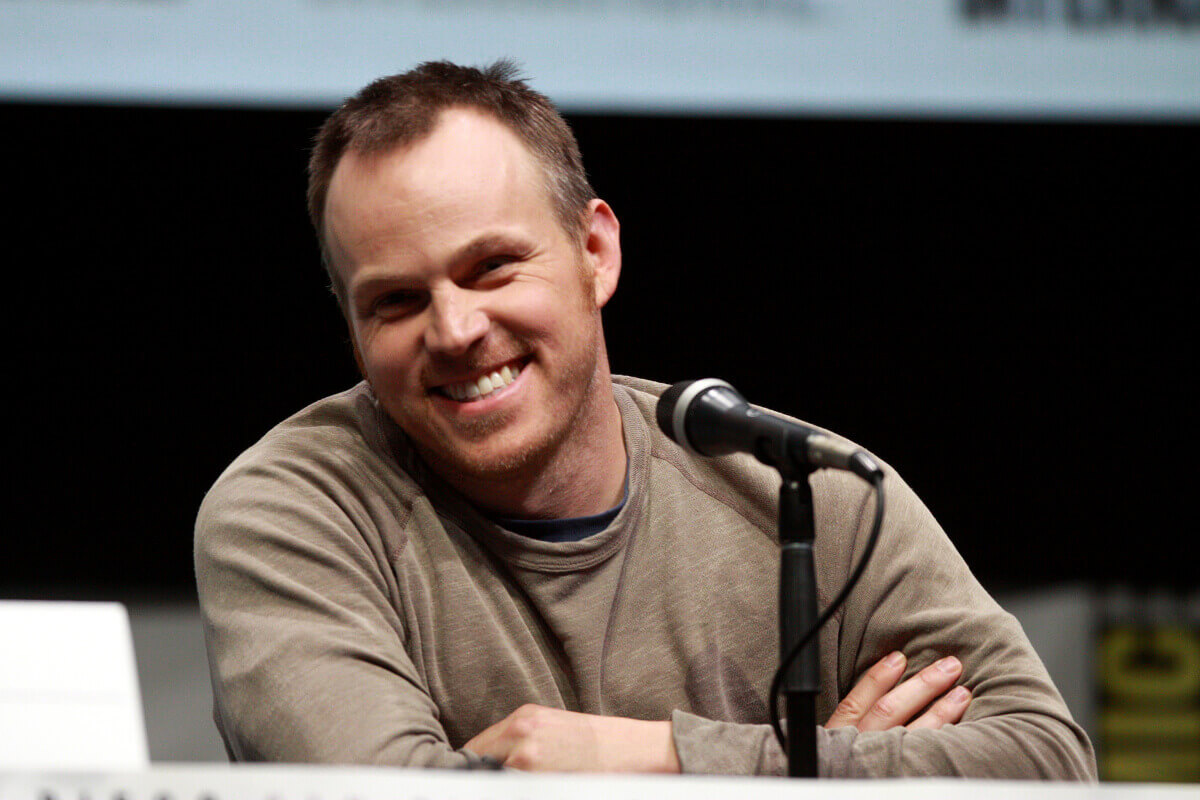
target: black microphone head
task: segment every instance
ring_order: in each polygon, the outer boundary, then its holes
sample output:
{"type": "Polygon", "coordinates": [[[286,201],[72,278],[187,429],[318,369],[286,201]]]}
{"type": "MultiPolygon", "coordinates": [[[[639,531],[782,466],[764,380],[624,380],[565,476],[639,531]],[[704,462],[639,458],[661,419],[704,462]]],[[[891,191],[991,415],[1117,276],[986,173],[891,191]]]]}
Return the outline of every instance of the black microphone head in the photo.
{"type": "Polygon", "coordinates": [[[673,420],[675,408],[679,398],[689,385],[695,382],[690,380],[676,383],[667,388],[659,398],[656,408],[656,419],[661,430],[674,441],[679,442],[676,436],[673,420]]]}
{"type": "Polygon", "coordinates": [[[656,407],[656,417],[659,427],[668,437],[688,450],[698,455],[717,455],[708,447],[697,443],[689,431],[689,415],[693,415],[693,406],[700,408],[706,404],[695,402],[711,390],[717,389],[727,393],[730,399],[744,405],[745,402],[732,386],[723,380],[707,378],[680,382],[668,388],[661,396],[656,407]]]}

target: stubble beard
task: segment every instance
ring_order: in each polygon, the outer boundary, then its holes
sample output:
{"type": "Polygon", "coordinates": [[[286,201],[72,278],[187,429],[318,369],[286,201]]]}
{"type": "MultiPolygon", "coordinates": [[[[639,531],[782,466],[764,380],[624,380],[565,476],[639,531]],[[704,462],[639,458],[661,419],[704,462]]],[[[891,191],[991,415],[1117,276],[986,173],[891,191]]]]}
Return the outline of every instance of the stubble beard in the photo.
{"type": "MultiPolygon", "coordinates": [[[[583,418],[595,401],[594,395],[598,378],[598,360],[593,349],[585,363],[580,363],[565,376],[564,386],[577,387],[578,394],[570,406],[570,413],[566,418],[554,419],[546,426],[536,426],[536,438],[529,441],[511,443],[491,441],[505,435],[507,429],[516,424],[510,414],[495,414],[473,420],[451,431],[439,426],[431,430],[433,441],[427,444],[413,440],[419,454],[436,472],[452,484],[464,480],[493,484],[504,482],[525,482],[549,473],[571,436],[582,429],[583,418]]],[[[554,414],[552,409],[536,409],[537,414],[554,414]]],[[[522,431],[513,431],[513,436],[522,436],[522,431]]]]}
{"type": "MultiPolygon", "coordinates": [[[[472,428],[444,429],[439,427],[426,430],[434,435],[425,446],[418,444],[418,453],[436,474],[469,497],[487,506],[496,503],[507,503],[520,497],[556,495],[588,477],[580,472],[580,464],[587,464],[589,440],[601,434],[596,424],[604,418],[604,401],[612,403],[611,388],[601,397],[607,367],[602,369],[602,333],[598,325],[576,342],[576,353],[547,386],[550,400],[567,397],[567,404],[550,403],[547,407],[534,409],[534,416],[491,415],[473,421],[472,428]]],[[[536,359],[528,368],[541,369],[536,359]]],[[[550,381],[545,374],[535,376],[550,381]]]]}

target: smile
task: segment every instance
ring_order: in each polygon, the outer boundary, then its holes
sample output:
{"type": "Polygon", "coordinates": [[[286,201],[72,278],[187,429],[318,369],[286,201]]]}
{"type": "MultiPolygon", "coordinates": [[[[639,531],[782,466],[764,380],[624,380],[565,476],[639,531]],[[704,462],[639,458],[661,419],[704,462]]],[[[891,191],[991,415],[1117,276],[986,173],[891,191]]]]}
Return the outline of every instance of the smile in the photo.
{"type": "Polygon", "coordinates": [[[512,383],[519,375],[521,371],[521,365],[515,361],[498,369],[471,380],[446,384],[434,390],[459,402],[472,402],[482,399],[512,383]]]}

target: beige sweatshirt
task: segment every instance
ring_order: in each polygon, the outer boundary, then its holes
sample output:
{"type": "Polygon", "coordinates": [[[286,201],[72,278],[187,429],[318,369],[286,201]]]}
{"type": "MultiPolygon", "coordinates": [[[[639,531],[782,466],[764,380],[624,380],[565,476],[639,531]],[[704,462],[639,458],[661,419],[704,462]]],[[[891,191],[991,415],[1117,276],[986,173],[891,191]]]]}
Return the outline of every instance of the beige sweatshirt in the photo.
{"type": "MultiPolygon", "coordinates": [[[[473,757],[460,749],[468,739],[525,703],[652,720],[670,720],[684,772],[783,774],[786,763],[767,725],[766,693],[778,659],[776,510],[778,477],[746,456],[696,460],[663,436],[653,423],[658,384],[618,377],[614,391],[623,419],[630,469],[628,502],[608,528],[580,542],[544,543],[498,528],[423,467],[365,385],[316,403],[274,428],[227,469],[205,498],[196,524],[196,570],[216,699],[215,717],[233,759],[456,767],[473,757]]],[[[818,731],[821,776],[949,775],[1094,779],[1094,756],[1016,621],[986,595],[918,497],[889,469],[885,523],[876,556],[843,610],[820,634],[822,681],[817,717],[823,720],[866,669],[894,648],[907,653],[910,674],[946,654],[959,657],[974,697],[961,723],[938,730],[861,733],[848,728],[818,731]]],[[[841,586],[863,546],[875,510],[869,487],[852,476],[823,470],[813,475],[819,600],[823,606],[841,586]]]]}

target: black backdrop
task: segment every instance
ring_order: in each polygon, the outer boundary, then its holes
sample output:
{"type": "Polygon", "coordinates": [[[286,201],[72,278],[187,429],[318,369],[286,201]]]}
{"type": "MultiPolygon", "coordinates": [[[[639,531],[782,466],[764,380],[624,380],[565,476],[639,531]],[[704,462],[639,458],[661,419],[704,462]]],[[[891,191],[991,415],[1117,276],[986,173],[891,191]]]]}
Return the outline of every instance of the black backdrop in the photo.
{"type": "MultiPolygon", "coordinates": [[[[573,116],[594,184],[622,218],[626,267],[605,321],[614,371],[669,381],[713,375],[728,379],[750,399],[847,434],[895,465],[929,504],[986,585],[995,589],[1065,580],[1187,586],[1196,584],[1190,511],[1195,349],[1191,276],[1197,265],[1200,126],[838,119],[573,116]]],[[[10,209],[5,240],[10,351],[8,555],[0,568],[0,597],[132,597],[191,594],[190,525],[204,491],[237,453],[287,414],[356,380],[337,310],[326,291],[302,203],[307,142],[324,114],[302,111],[0,104],[10,209]]]]}

